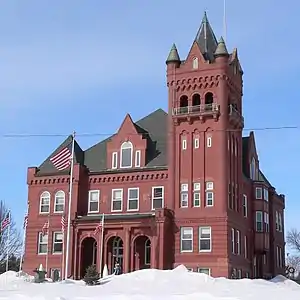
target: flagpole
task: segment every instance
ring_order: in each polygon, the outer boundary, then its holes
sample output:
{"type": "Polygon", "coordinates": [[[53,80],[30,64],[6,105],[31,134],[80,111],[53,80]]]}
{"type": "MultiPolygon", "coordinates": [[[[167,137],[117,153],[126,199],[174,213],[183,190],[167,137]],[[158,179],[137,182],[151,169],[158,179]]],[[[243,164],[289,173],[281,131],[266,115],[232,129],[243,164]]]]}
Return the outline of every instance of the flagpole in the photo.
{"type": "Polygon", "coordinates": [[[99,265],[100,271],[100,278],[102,278],[102,264],[103,254],[103,250],[104,234],[104,212],[102,215],[101,229],[102,229],[101,233],[100,252],[100,267],[99,265]]]}
{"type": "Polygon", "coordinates": [[[227,27],[226,12],[226,0],[223,0],[223,29],[224,41],[227,42],[227,27]]]}
{"type": "Polygon", "coordinates": [[[70,244],[70,236],[71,218],[72,198],[73,175],[74,159],[74,154],[75,136],[75,132],[73,132],[72,138],[72,142],[71,161],[70,175],[69,194],[69,198],[68,213],[67,232],[66,250],[65,265],[65,272],[64,276],[66,280],[68,276],[69,259],[69,255],[70,247],[69,242],[70,244]]]}
{"type": "Polygon", "coordinates": [[[8,271],[9,267],[9,249],[10,239],[10,235],[11,219],[11,213],[9,209],[9,223],[8,227],[7,242],[7,250],[6,265],[6,272],[8,271]]]}
{"type": "Polygon", "coordinates": [[[65,238],[65,235],[63,231],[63,238],[62,236],[63,240],[62,248],[62,252],[61,261],[62,259],[61,264],[61,280],[63,280],[64,276],[64,255],[65,249],[64,251],[65,245],[64,247],[65,241],[64,242],[65,238]]]}
{"type": "Polygon", "coordinates": [[[47,245],[46,260],[46,267],[45,269],[47,273],[46,274],[46,275],[49,279],[48,274],[48,267],[49,251],[49,245],[50,237],[49,239],[50,227],[50,222],[49,224],[50,218],[50,212],[49,210],[48,221],[47,236],[47,245]]]}
{"type": "MultiPolygon", "coordinates": [[[[19,270],[19,274],[22,270],[22,267],[24,254],[25,250],[25,243],[26,235],[27,225],[25,224],[26,220],[24,218],[23,232],[22,247],[22,251],[20,261],[19,270]]],[[[27,214],[28,216],[28,213],[27,214]]],[[[26,216],[25,217],[26,219],[26,216]]]]}

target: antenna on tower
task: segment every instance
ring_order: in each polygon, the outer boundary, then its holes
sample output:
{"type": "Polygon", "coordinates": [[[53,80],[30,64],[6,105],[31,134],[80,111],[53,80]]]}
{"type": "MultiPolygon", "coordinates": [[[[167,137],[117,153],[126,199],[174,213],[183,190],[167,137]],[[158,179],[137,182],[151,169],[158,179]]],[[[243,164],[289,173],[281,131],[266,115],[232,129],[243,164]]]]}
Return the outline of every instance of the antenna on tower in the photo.
{"type": "Polygon", "coordinates": [[[226,13],[226,0],[223,0],[223,37],[225,42],[227,42],[227,28],[226,13]]]}

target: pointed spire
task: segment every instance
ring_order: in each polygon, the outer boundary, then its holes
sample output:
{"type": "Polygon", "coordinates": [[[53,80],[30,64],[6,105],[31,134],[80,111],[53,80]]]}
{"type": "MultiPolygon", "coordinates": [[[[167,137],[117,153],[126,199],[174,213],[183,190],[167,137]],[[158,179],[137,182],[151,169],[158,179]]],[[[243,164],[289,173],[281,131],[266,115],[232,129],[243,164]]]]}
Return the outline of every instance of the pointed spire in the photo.
{"type": "Polygon", "coordinates": [[[176,63],[180,62],[180,58],[176,47],[175,42],[172,46],[172,47],[169,53],[168,57],[166,61],[166,64],[173,63],[175,62],[176,63]]]}
{"type": "Polygon", "coordinates": [[[213,55],[217,47],[218,43],[212,28],[208,20],[207,14],[205,10],[200,27],[195,38],[195,43],[196,41],[203,55],[204,55],[205,59],[209,60],[213,60],[214,56],[213,55]]]}
{"type": "Polygon", "coordinates": [[[218,45],[214,54],[215,57],[226,56],[228,56],[229,55],[226,47],[225,42],[222,36],[221,35],[220,41],[219,39],[218,45]]]}

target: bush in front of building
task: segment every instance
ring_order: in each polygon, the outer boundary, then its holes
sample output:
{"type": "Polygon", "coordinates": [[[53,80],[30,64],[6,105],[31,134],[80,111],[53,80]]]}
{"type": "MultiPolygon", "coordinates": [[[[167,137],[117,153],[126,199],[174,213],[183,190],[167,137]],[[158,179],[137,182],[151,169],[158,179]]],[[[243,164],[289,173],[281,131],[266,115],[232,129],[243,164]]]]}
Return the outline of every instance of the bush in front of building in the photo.
{"type": "Polygon", "coordinates": [[[96,265],[91,265],[86,269],[86,273],[83,279],[83,280],[86,284],[87,285],[94,285],[98,284],[99,279],[100,277],[98,271],[97,273],[96,265]]]}

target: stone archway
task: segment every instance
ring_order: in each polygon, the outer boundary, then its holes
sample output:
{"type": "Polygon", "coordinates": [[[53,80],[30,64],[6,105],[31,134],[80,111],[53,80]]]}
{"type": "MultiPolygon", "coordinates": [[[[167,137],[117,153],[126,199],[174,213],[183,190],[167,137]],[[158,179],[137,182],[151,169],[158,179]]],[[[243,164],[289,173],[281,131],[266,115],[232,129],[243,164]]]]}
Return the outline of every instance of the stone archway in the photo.
{"type": "Polygon", "coordinates": [[[150,238],[144,235],[142,235],[137,237],[134,241],[134,270],[146,269],[151,267],[151,243],[150,238]]]}
{"type": "Polygon", "coordinates": [[[112,274],[114,271],[115,264],[118,262],[121,268],[120,273],[123,273],[124,267],[124,261],[123,257],[124,249],[123,240],[118,236],[113,236],[108,240],[107,245],[107,261],[109,273],[112,274]]]}
{"type": "Polygon", "coordinates": [[[84,239],[81,244],[81,259],[80,274],[81,278],[83,278],[86,272],[87,267],[91,265],[96,264],[97,258],[97,241],[92,237],[88,237],[84,239]]]}

